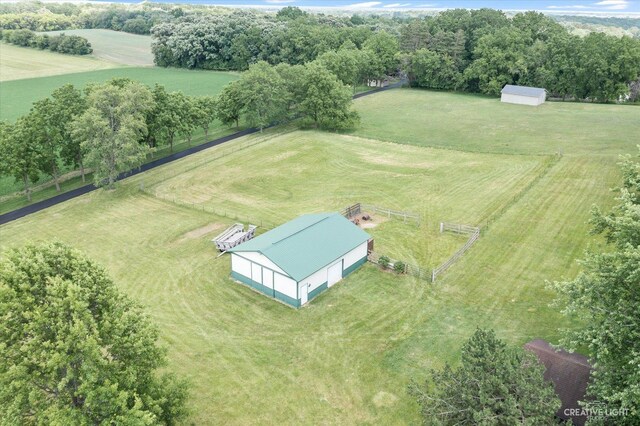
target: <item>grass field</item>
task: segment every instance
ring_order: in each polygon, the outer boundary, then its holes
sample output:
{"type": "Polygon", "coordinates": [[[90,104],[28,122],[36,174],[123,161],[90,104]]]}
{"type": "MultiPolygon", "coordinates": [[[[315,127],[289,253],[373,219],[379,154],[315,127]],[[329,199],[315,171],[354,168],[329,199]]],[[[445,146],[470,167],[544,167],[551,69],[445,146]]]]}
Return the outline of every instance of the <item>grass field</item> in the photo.
{"type": "Polygon", "coordinates": [[[633,105],[611,105],[579,103],[548,102],[536,108],[503,103],[496,99],[469,94],[457,94],[409,89],[402,89],[402,96],[395,91],[383,92],[375,96],[362,98],[356,105],[361,115],[362,124],[355,134],[362,136],[392,141],[400,143],[469,151],[517,154],[551,154],[555,153],[596,155],[626,152],[640,141],[640,109],[633,105]]]}
{"type": "Polygon", "coordinates": [[[103,29],[78,29],[76,30],[70,30],[47,32],[47,34],[54,35],[62,33],[69,35],[76,35],[84,37],[91,43],[93,50],[92,56],[106,61],[122,65],[141,66],[154,66],[153,55],[151,51],[151,36],[145,35],[139,35],[116,31],[103,29]]]}
{"type": "Polygon", "coordinates": [[[439,237],[437,224],[443,220],[459,223],[477,224],[483,221],[502,206],[538,174],[544,156],[501,156],[422,148],[309,131],[287,133],[252,148],[234,153],[208,165],[192,169],[195,159],[182,160],[168,171],[163,168],[149,172],[142,178],[145,188],[162,198],[192,205],[196,208],[214,208],[231,217],[246,216],[278,224],[310,211],[338,210],[356,202],[369,203],[418,213],[423,220],[422,227],[417,227],[390,220],[371,230],[383,252],[417,264],[433,267],[445,260],[461,243],[459,238],[439,237]],[[417,234],[414,245],[404,244],[417,234]],[[451,182],[451,175],[464,176],[451,182]]]}
{"type": "Polygon", "coordinates": [[[455,109],[427,125],[421,115],[413,113],[414,132],[401,130],[398,121],[407,123],[405,103],[414,107],[458,102],[458,95],[402,90],[374,95],[356,102],[363,116],[362,137],[319,133],[266,131],[198,154],[128,180],[115,192],[98,191],[1,227],[0,251],[27,241],[57,239],[75,245],[106,266],[120,287],[145,305],[162,330],[162,341],[169,347],[170,369],[192,380],[191,419],[194,424],[250,424],[261,423],[306,424],[419,424],[418,408],[406,391],[410,380],[424,377],[425,369],[458,360],[460,345],[478,327],[494,327],[499,337],[518,345],[537,337],[557,342],[559,327],[573,325],[548,305],[554,295],[545,288],[545,281],[574,276],[578,270],[575,260],[593,240],[587,235],[590,206],[594,203],[606,208],[614,202],[609,188],[618,184],[617,155],[634,152],[638,137],[633,114],[599,122],[606,128],[593,131],[593,119],[619,107],[549,104],[555,115],[554,121],[571,123],[574,141],[563,141],[564,155],[549,170],[542,167],[549,157],[556,147],[543,136],[553,133],[534,117],[535,110],[515,106],[504,111],[522,130],[518,136],[495,115],[496,109],[483,98],[465,97],[458,114],[455,109]],[[240,215],[276,224],[303,212],[337,209],[356,200],[420,213],[424,221],[420,228],[390,220],[373,229],[377,250],[424,263],[436,262],[458,246],[459,239],[437,234],[437,222],[444,219],[474,224],[496,211],[502,211],[472,249],[434,284],[380,271],[368,264],[299,311],[289,308],[230,281],[228,257],[217,258],[209,239],[240,215]],[[427,148],[444,130],[456,128],[445,149],[427,148]],[[463,152],[490,148],[492,139],[506,140],[512,134],[514,145],[493,147],[502,153],[463,152]],[[219,158],[220,153],[250,141],[257,145],[219,158]],[[364,112],[376,113],[376,106],[387,109],[373,125],[364,112]],[[217,216],[198,209],[212,204],[225,213],[217,216]],[[394,136],[405,145],[373,141],[394,136]],[[627,140],[615,139],[620,125],[626,128],[627,140]],[[591,152],[583,145],[587,143],[600,148],[591,152]],[[491,139],[477,129],[495,133],[491,139]],[[139,192],[141,183],[152,195],[139,192]]]}
{"type": "Polygon", "coordinates": [[[236,79],[237,75],[233,73],[160,68],[128,67],[62,75],[4,82],[0,83],[0,90],[2,94],[0,102],[0,120],[13,121],[27,112],[33,103],[50,95],[53,90],[67,83],[73,84],[78,87],[83,87],[90,83],[99,83],[117,77],[126,77],[143,83],[152,86],[157,83],[163,85],[170,91],[182,91],[188,95],[216,95],[227,83],[236,79]]]}
{"type": "MultiPolygon", "coordinates": [[[[14,80],[88,71],[92,71],[117,67],[118,64],[93,57],[66,55],[48,51],[15,46],[0,41],[0,82],[14,80]]],[[[0,102],[9,104],[10,100],[5,100],[0,98],[0,102]]],[[[4,89],[1,85],[3,93],[4,98],[4,89]]]]}
{"type": "MultiPolygon", "coordinates": [[[[10,176],[2,176],[0,179],[0,214],[8,212],[25,206],[30,204],[23,193],[23,183],[10,176]]],[[[173,153],[179,152],[194,146],[232,133],[238,130],[235,127],[231,128],[218,121],[214,121],[210,126],[208,137],[205,139],[204,132],[199,129],[194,132],[192,140],[190,145],[186,140],[179,140],[174,143],[173,153]]],[[[50,176],[41,174],[39,181],[32,188],[32,203],[47,199],[59,194],[55,189],[54,183],[50,176]]],[[[67,167],[62,167],[63,175],[61,181],[61,193],[84,185],[93,181],[90,172],[86,177],[86,182],[83,182],[79,174],[79,170],[71,170],[67,167]]],[[[168,146],[163,146],[154,152],[153,156],[148,156],[148,162],[172,154],[168,146]]]]}

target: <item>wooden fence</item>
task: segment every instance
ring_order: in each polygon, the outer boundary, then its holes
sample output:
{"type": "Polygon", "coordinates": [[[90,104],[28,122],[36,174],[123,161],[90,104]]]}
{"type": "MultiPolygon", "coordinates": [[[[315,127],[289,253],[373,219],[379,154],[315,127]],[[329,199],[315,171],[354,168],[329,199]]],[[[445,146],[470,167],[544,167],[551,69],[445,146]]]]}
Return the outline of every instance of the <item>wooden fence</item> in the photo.
{"type": "Polygon", "coordinates": [[[183,207],[189,208],[193,210],[210,213],[220,217],[228,218],[232,220],[254,225],[264,230],[269,230],[275,228],[277,225],[255,218],[251,218],[226,210],[207,205],[184,201],[178,198],[160,195],[148,189],[140,187],[140,191],[152,197],[183,207]]]}
{"type": "MultiPolygon", "coordinates": [[[[429,280],[431,279],[431,271],[413,264],[402,262],[404,265],[404,269],[403,273],[414,276],[420,279],[429,280]]],[[[379,265],[379,259],[383,256],[375,252],[371,252],[368,256],[368,260],[373,263],[379,265]]],[[[386,268],[390,270],[394,270],[394,265],[400,261],[393,259],[387,257],[389,260],[389,264],[386,268]]]]}
{"type": "Polygon", "coordinates": [[[148,193],[145,188],[151,188],[186,172],[208,165],[213,162],[236,153],[264,143],[284,134],[294,130],[290,126],[282,128],[280,132],[260,133],[255,133],[250,137],[232,144],[226,145],[226,144],[215,147],[215,150],[209,149],[206,155],[199,159],[191,158],[187,161],[180,163],[174,163],[174,167],[157,169],[155,172],[149,172],[145,173],[139,184],[140,189],[148,193]]]}
{"type": "Polygon", "coordinates": [[[369,204],[360,204],[361,208],[365,211],[370,212],[374,214],[379,214],[384,215],[390,218],[392,217],[403,220],[403,222],[412,222],[419,226],[420,224],[420,217],[418,214],[410,212],[393,210],[369,204]]]}
{"type": "Polygon", "coordinates": [[[361,213],[361,203],[357,203],[350,206],[348,206],[344,209],[340,213],[348,219],[349,219],[361,213]]]}
{"type": "Polygon", "coordinates": [[[454,263],[473,245],[480,235],[480,228],[466,225],[446,223],[445,221],[440,224],[440,232],[453,232],[461,234],[468,234],[469,238],[465,244],[452,256],[442,264],[432,271],[431,281],[435,282],[438,275],[445,271],[454,263]]]}

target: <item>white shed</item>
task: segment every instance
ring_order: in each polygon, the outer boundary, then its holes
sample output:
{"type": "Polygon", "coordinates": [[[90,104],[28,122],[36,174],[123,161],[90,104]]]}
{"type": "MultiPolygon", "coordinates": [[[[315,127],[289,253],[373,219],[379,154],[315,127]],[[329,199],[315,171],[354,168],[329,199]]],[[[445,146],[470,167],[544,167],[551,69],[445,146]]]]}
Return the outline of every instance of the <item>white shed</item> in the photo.
{"type": "Polygon", "coordinates": [[[505,85],[501,92],[501,102],[526,105],[537,106],[545,102],[546,98],[546,90],[542,88],[529,87],[525,86],[505,85]]]}
{"type": "Polygon", "coordinates": [[[321,213],[301,216],[249,241],[243,243],[231,249],[231,274],[232,278],[276,299],[295,307],[302,306],[319,294],[361,266],[367,261],[369,235],[339,213],[321,213]]]}

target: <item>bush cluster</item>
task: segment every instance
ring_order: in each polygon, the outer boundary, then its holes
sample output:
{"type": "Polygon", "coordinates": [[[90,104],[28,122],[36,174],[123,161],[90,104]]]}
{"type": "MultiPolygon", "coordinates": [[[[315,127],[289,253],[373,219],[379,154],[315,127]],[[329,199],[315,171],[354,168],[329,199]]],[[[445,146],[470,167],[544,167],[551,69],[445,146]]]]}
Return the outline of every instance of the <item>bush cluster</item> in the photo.
{"type": "Polygon", "coordinates": [[[93,50],[88,40],[82,36],[61,34],[52,36],[45,34],[39,34],[27,29],[20,29],[18,30],[4,30],[0,31],[0,38],[6,42],[19,46],[37,48],[43,50],[48,50],[65,54],[80,55],[86,55],[92,53],[93,50]]]}

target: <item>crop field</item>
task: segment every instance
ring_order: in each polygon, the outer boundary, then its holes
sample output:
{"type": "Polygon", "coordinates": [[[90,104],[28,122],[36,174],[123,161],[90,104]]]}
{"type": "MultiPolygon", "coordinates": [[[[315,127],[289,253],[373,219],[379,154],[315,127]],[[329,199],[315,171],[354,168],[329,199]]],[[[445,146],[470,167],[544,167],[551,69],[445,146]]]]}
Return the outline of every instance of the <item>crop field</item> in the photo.
{"type": "MultiPolygon", "coordinates": [[[[98,70],[118,67],[118,64],[93,57],[68,55],[42,50],[16,46],[0,42],[0,82],[22,79],[98,70]]],[[[2,104],[10,102],[2,99],[2,104]]],[[[2,89],[4,98],[4,83],[2,89]]]]}
{"type": "Polygon", "coordinates": [[[78,87],[83,87],[90,83],[101,83],[113,78],[129,78],[151,86],[157,83],[164,86],[170,91],[181,91],[188,95],[214,95],[220,92],[227,83],[238,78],[235,73],[207,71],[196,71],[180,69],[129,67],[62,75],[4,82],[0,83],[0,89],[2,93],[2,99],[0,103],[0,120],[13,121],[27,112],[33,103],[50,95],[52,91],[65,84],[72,84],[78,87]]]}
{"type": "Polygon", "coordinates": [[[381,93],[356,101],[364,124],[352,135],[273,129],[222,145],[122,182],[116,191],[97,191],[1,227],[0,251],[31,241],[58,239],[80,248],[107,268],[119,287],[146,306],[161,330],[162,342],[169,349],[170,369],[192,381],[191,422],[197,424],[218,423],[419,424],[419,409],[407,392],[409,382],[423,379],[426,369],[458,361],[460,345],[478,327],[493,327],[500,338],[517,345],[538,337],[557,342],[559,328],[574,325],[549,305],[553,298],[544,281],[573,277],[579,269],[575,261],[593,241],[587,232],[590,206],[610,207],[614,196],[609,190],[621,179],[616,165],[619,154],[634,152],[639,136],[633,110],[609,105],[547,104],[556,116],[551,123],[567,122],[567,140],[548,141],[555,131],[534,118],[546,111],[513,106],[502,114],[516,123],[522,133],[513,132],[487,99],[450,94],[403,90],[381,93]],[[461,238],[437,233],[439,220],[476,224],[488,223],[476,245],[435,284],[381,271],[368,264],[300,310],[291,309],[229,280],[229,258],[218,256],[209,240],[224,227],[238,220],[251,219],[254,223],[277,224],[304,212],[335,210],[357,201],[419,213],[423,221],[419,227],[389,218],[370,230],[379,252],[430,266],[449,256],[461,244],[461,238]],[[440,121],[415,112],[410,123],[404,103],[416,109],[439,101],[446,107],[460,102],[461,113],[440,114],[440,121]],[[447,149],[433,148],[439,139],[448,128],[447,149]],[[606,115],[615,110],[608,121],[597,120],[593,108],[606,115]],[[509,147],[491,141],[508,139],[506,135],[514,135],[509,147]],[[415,128],[404,130],[397,122],[403,120],[415,128]],[[560,142],[564,156],[553,156],[560,142]],[[217,215],[202,209],[215,207],[217,215]],[[367,114],[379,114],[372,122],[367,114]],[[384,115],[375,107],[388,108],[384,115]]]}
{"type": "Polygon", "coordinates": [[[84,37],[91,43],[93,50],[92,56],[103,60],[122,65],[141,66],[154,66],[153,55],[151,51],[151,36],[132,34],[124,32],[102,29],[78,29],[74,30],[70,30],[47,32],[46,34],[54,35],[64,33],[67,35],[76,35],[84,37]]]}

